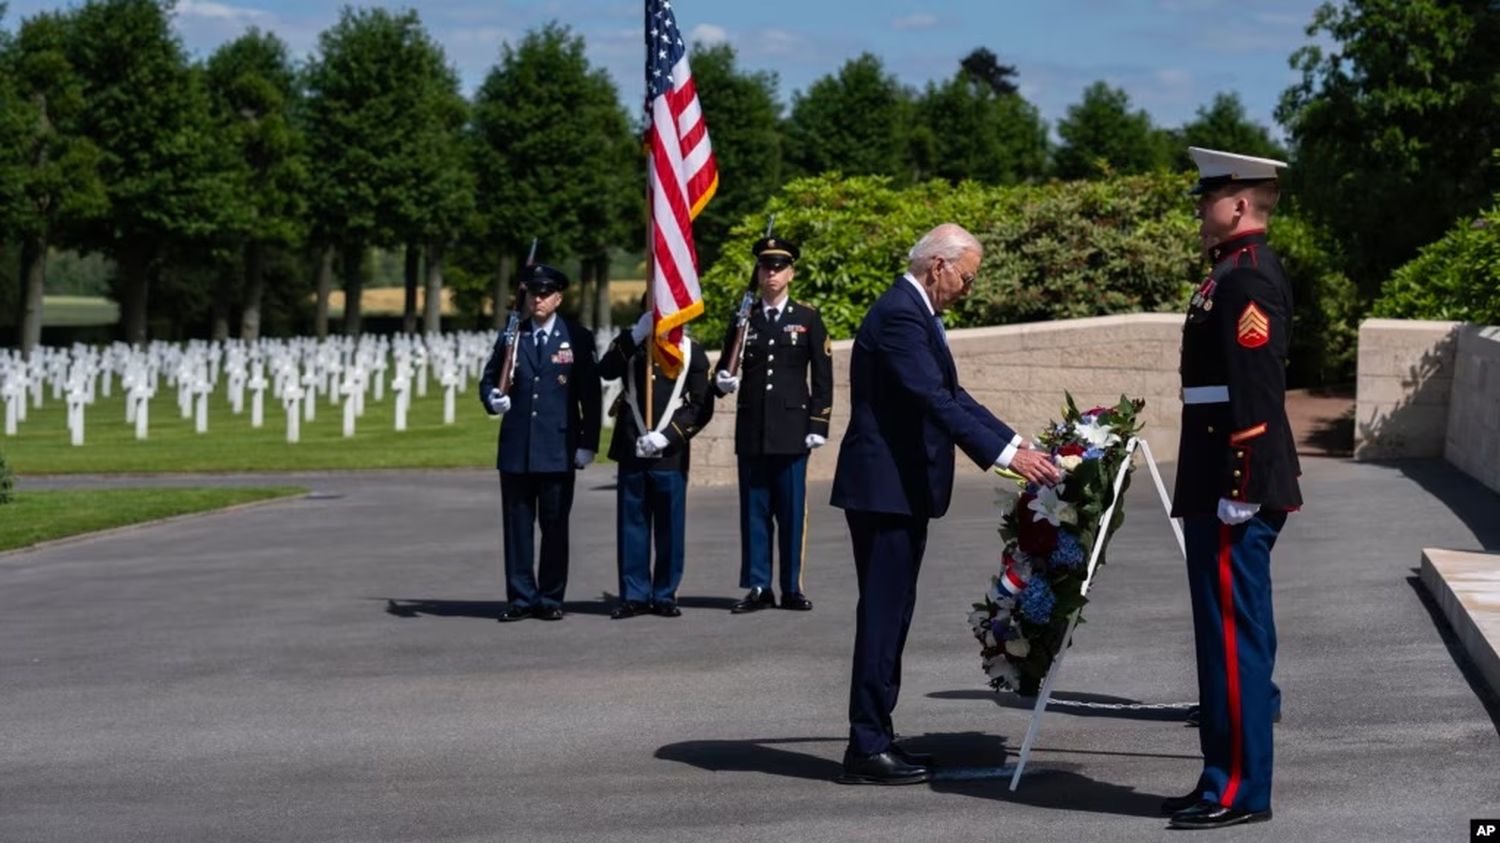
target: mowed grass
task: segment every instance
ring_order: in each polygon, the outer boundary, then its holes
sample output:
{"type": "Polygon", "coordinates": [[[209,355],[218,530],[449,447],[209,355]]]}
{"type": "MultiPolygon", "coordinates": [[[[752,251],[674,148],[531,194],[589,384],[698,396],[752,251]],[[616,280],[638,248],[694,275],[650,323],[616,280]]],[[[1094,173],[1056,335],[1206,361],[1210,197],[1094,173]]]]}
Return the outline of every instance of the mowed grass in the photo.
{"type": "Polygon", "coordinates": [[[17,492],[9,503],[0,505],[0,551],[26,547],[40,542],[174,516],[217,509],[257,501],[305,493],[305,489],[294,487],[266,487],[262,488],[151,488],[17,492]]]}
{"type": "Polygon", "coordinates": [[[43,321],[46,326],[79,327],[115,324],[119,319],[119,306],[114,302],[101,297],[69,296],[45,296],[43,303],[43,321]]]}
{"type": "Polygon", "coordinates": [[[394,395],[388,389],[380,402],[368,399],[353,438],[342,437],[342,408],[319,396],[315,421],[302,420],[300,444],[286,443],[286,415],[282,406],[267,390],[264,427],[251,428],[249,391],[242,414],[234,415],[222,388],[209,397],[207,433],[196,434],[193,418],[181,418],[175,391],[163,380],[150,405],[149,439],[137,442],[133,425],[125,422],[125,403],[117,380],[112,398],[101,398],[85,412],[85,445],[72,447],[66,425],[66,401],[51,399],[50,386],[42,409],[31,408],[16,437],[0,437],[0,451],[19,475],[98,473],[249,472],[402,468],[494,467],[498,424],[485,413],[476,396],[477,381],[471,381],[467,392],[456,395],[456,424],[444,426],[442,389],[432,380],[427,397],[413,397],[406,432],[394,431],[394,395]]]}

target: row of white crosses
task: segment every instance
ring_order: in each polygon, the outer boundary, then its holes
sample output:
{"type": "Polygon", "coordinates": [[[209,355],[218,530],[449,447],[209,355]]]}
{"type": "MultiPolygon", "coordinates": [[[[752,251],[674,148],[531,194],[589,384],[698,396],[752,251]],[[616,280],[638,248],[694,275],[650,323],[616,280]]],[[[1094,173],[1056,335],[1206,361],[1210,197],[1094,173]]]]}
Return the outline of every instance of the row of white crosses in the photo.
{"type": "Polygon", "coordinates": [[[110,397],[116,375],[126,398],[126,423],[133,424],[137,440],[149,437],[150,403],[162,385],[175,389],[180,417],[193,419],[196,433],[209,432],[208,398],[222,388],[234,415],[244,414],[247,394],[252,428],[264,427],[266,400],[280,401],[285,414],[287,442],[299,442],[302,423],[315,421],[320,396],[342,410],[343,436],[352,438],[369,402],[383,402],[387,383],[394,394],[395,430],[406,431],[413,392],[425,397],[431,375],[444,390],[444,424],[456,421],[456,394],[466,392],[470,381],[479,377],[492,347],[493,335],[465,332],[425,336],[265,339],[252,343],[191,341],[181,345],[157,341],[141,348],[118,343],[102,348],[74,344],[71,348],[38,347],[27,360],[14,350],[0,350],[0,399],[4,405],[4,435],[16,436],[29,408],[41,408],[48,385],[53,399],[66,401],[71,444],[85,444],[85,412],[101,397],[110,397]]]}

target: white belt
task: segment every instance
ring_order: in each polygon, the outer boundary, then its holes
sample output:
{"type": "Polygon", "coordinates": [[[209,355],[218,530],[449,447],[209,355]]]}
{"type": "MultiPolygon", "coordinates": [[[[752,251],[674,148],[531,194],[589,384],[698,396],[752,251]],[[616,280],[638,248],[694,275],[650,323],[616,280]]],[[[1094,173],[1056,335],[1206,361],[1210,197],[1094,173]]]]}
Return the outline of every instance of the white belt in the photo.
{"type": "Polygon", "coordinates": [[[1201,404],[1226,403],[1230,400],[1229,391],[1227,385],[1213,385],[1209,386],[1186,387],[1182,391],[1182,400],[1184,404],[1201,404]]]}

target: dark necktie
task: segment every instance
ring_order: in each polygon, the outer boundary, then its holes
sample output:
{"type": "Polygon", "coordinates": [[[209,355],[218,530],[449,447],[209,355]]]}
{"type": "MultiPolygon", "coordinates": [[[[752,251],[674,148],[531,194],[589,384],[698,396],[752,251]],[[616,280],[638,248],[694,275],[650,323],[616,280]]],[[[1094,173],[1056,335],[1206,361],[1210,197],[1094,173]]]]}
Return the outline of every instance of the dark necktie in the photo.
{"type": "Polygon", "coordinates": [[[945,326],[940,316],[935,313],[933,317],[944,346],[947,347],[948,343],[945,326]]]}
{"type": "Polygon", "coordinates": [[[779,314],[779,309],[774,307],[767,309],[766,318],[769,324],[776,324],[779,314]]]}
{"type": "Polygon", "coordinates": [[[547,338],[547,332],[543,330],[538,330],[533,333],[535,348],[534,350],[536,363],[540,366],[544,359],[543,350],[546,344],[547,338]]]}

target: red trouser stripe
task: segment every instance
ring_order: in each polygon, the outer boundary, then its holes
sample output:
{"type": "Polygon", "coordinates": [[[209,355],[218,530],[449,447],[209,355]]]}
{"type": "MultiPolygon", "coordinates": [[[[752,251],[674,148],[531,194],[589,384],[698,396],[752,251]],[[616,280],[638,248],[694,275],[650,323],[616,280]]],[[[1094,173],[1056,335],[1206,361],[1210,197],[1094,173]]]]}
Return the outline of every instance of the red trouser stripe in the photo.
{"type": "Polygon", "coordinates": [[[1228,780],[1220,801],[1226,807],[1232,807],[1242,778],[1243,750],[1240,685],[1237,657],[1236,615],[1233,588],[1232,543],[1231,526],[1220,523],[1219,583],[1227,678],[1227,694],[1231,748],[1231,763],[1228,780]]]}

